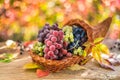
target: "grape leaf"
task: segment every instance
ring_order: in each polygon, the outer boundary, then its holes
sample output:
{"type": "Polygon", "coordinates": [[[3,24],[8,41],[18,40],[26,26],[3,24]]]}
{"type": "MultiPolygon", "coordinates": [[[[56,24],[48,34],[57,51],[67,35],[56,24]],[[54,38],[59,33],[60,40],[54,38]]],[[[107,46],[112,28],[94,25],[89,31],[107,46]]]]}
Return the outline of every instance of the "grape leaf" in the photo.
{"type": "Polygon", "coordinates": [[[92,54],[93,58],[97,60],[98,62],[102,62],[102,60],[99,49],[96,48],[98,47],[93,47],[92,50],[92,54]]]}
{"type": "Polygon", "coordinates": [[[100,37],[101,38],[96,38],[93,43],[96,44],[102,42],[104,38],[100,37]]]}
{"type": "Polygon", "coordinates": [[[35,69],[39,68],[43,69],[43,67],[42,66],[32,62],[33,63],[28,63],[23,66],[23,69],[35,69]]]}
{"type": "Polygon", "coordinates": [[[102,44],[98,44],[97,46],[99,47],[100,51],[104,54],[108,54],[109,55],[110,54],[109,51],[108,47],[106,45],[102,44]]]}
{"type": "Polygon", "coordinates": [[[85,57],[87,56],[87,52],[84,50],[82,55],[85,57]]]}
{"type": "Polygon", "coordinates": [[[95,60],[99,61],[98,62],[101,66],[102,67],[109,69],[114,70],[114,69],[111,63],[107,60],[102,58],[101,55],[104,54],[110,55],[108,47],[104,44],[100,43],[103,39],[104,38],[97,38],[96,41],[95,39],[93,44],[94,44],[92,47],[92,56],[95,60]]]}

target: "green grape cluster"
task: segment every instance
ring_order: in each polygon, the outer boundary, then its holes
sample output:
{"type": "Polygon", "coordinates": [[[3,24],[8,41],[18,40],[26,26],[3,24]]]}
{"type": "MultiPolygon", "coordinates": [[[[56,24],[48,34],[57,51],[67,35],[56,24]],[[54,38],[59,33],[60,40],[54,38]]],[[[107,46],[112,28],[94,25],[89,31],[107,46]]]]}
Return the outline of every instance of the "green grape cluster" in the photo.
{"type": "Polygon", "coordinates": [[[45,47],[45,45],[44,44],[40,42],[36,42],[33,47],[32,51],[41,56],[45,55],[44,54],[43,51],[45,47]]]}
{"type": "Polygon", "coordinates": [[[81,47],[76,48],[78,49],[74,49],[74,54],[77,55],[82,56],[86,56],[86,51],[84,49],[83,51],[81,47]]]}
{"type": "Polygon", "coordinates": [[[68,26],[64,26],[66,27],[62,27],[64,28],[62,29],[64,33],[64,41],[69,42],[74,42],[74,37],[72,29],[72,27],[68,26]]]}

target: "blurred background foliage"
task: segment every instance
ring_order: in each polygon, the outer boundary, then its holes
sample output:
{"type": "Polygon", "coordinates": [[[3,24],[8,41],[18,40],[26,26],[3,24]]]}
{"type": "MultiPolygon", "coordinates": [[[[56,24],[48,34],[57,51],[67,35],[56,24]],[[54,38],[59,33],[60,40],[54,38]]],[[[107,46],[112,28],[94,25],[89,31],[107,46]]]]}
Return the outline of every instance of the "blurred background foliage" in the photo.
{"type": "Polygon", "coordinates": [[[56,22],[59,24],[59,27],[63,27],[61,26],[66,22],[71,19],[77,18],[85,20],[88,24],[93,25],[95,25],[110,16],[113,16],[113,21],[111,26],[111,30],[114,26],[117,26],[119,30],[120,26],[120,0],[0,0],[0,41],[3,41],[9,39],[26,41],[30,40],[34,40],[36,38],[37,32],[40,28],[42,28],[46,22],[51,24],[51,25],[56,22]]]}

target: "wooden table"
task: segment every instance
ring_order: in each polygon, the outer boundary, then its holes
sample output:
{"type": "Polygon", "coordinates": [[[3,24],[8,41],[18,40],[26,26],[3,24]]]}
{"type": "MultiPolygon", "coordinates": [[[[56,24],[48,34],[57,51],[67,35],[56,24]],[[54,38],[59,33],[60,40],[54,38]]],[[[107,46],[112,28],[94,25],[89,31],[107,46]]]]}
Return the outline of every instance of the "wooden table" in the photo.
{"type": "Polygon", "coordinates": [[[88,69],[76,71],[66,70],[64,70],[60,72],[56,73],[51,73],[51,74],[47,76],[42,78],[38,78],[36,75],[35,71],[25,70],[23,69],[23,65],[27,63],[31,62],[31,57],[26,53],[24,53],[24,54],[20,56],[20,58],[13,61],[9,63],[0,63],[0,80],[54,80],[52,79],[57,80],[57,79],[62,80],[75,80],[73,79],[78,80],[94,80],[92,79],[97,80],[120,80],[120,66],[116,66],[115,69],[115,71],[107,70],[100,67],[94,63],[90,61],[85,65],[83,66],[87,68],[88,69]]]}
{"type": "Polygon", "coordinates": [[[86,64],[85,67],[88,69],[84,70],[76,71],[64,70],[60,72],[56,73],[51,73],[49,76],[41,78],[37,78],[37,77],[34,71],[31,71],[22,69],[24,64],[29,63],[27,62],[31,62],[31,58],[27,55],[28,56],[23,56],[22,58],[15,60],[9,63],[0,63],[0,80],[32,80],[51,79],[51,80],[56,79],[54,80],[59,79],[66,79],[64,80],[69,79],[67,80],[74,79],[86,79],[90,80],[88,79],[103,80],[107,80],[111,79],[116,80],[120,80],[120,66],[116,66],[115,69],[116,71],[107,70],[99,67],[100,66],[94,65],[96,64],[91,62],[91,61],[86,64]]]}

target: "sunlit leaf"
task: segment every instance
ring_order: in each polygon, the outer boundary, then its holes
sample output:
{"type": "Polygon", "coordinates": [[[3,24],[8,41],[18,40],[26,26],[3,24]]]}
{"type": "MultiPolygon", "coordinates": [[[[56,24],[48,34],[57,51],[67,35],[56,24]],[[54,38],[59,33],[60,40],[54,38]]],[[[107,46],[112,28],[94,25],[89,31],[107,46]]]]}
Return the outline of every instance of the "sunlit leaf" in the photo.
{"type": "Polygon", "coordinates": [[[104,54],[110,54],[109,51],[108,47],[104,44],[98,44],[100,51],[104,54]]]}
{"type": "Polygon", "coordinates": [[[104,38],[100,37],[101,38],[97,38],[94,40],[94,44],[102,42],[104,38]]]}
{"type": "Polygon", "coordinates": [[[80,70],[88,69],[84,67],[77,64],[74,64],[76,65],[73,65],[70,67],[67,68],[73,71],[80,70]]]}
{"type": "Polygon", "coordinates": [[[42,66],[38,65],[35,63],[28,63],[24,65],[23,68],[24,69],[34,69],[41,68],[42,70],[42,66]]]}
{"type": "Polygon", "coordinates": [[[82,55],[85,57],[87,56],[87,51],[86,53],[85,49],[82,55]]]}
{"type": "Polygon", "coordinates": [[[92,54],[93,58],[97,60],[98,62],[102,62],[102,59],[98,48],[97,50],[97,47],[93,47],[92,50],[92,54]]]}

